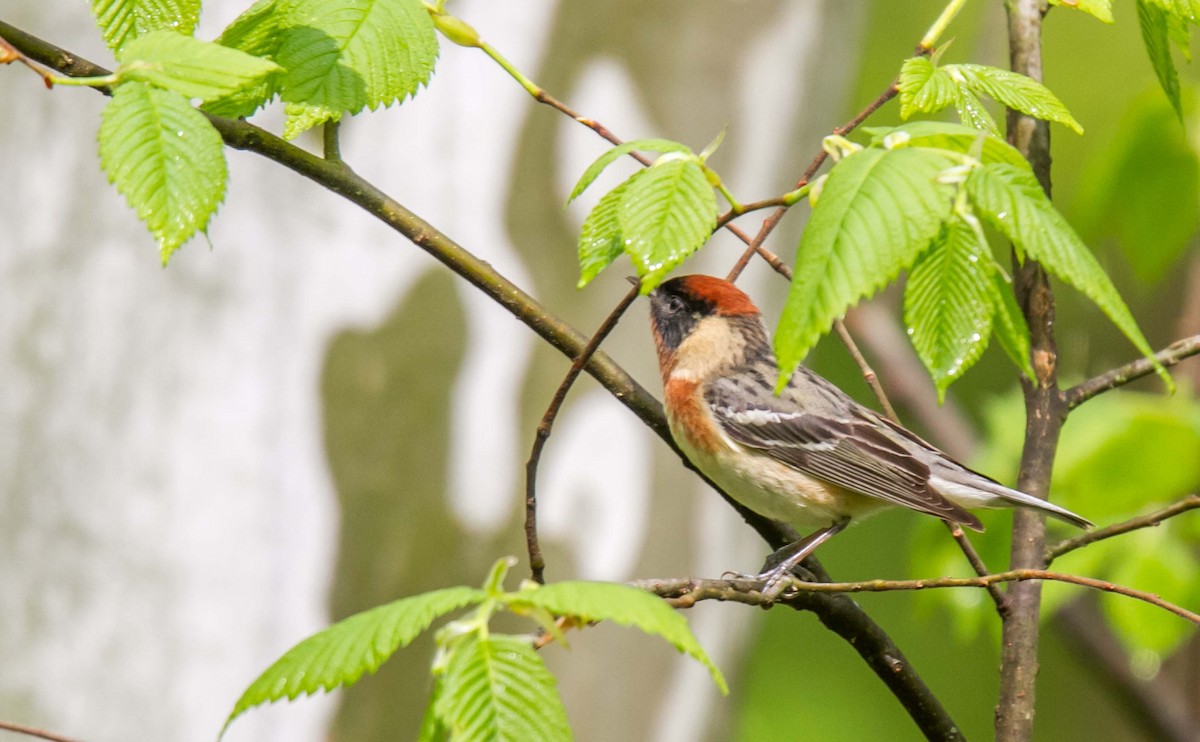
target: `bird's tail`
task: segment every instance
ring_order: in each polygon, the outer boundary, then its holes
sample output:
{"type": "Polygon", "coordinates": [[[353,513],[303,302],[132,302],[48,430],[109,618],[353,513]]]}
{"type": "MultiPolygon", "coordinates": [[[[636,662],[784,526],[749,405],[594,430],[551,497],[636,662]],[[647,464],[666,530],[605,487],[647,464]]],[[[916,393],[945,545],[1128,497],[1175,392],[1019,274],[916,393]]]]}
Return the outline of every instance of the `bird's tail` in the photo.
{"type": "Polygon", "coordinates": [[[1087,529],[1095,526],[1092,522],[1062,507],[1020,491],[1006,487],[982,475],[966,470],[966,477],[947,472],[941,476],[935,475],[930,479],[930,484],[957,503],[969,507],[995,507],[1014,506],[1037,510],[1081,528],[1087,529]]]}

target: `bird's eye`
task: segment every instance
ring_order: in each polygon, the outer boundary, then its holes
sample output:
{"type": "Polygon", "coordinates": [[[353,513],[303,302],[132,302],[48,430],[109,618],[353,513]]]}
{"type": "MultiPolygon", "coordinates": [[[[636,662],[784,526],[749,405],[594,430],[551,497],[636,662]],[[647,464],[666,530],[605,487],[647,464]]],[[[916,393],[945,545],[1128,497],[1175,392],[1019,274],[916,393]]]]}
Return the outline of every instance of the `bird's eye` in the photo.
{"type": "Polygon", "coordinates": [[[667,297],[665,303],[665,307],[668,313],[674,314],[683,312],[686,308],[685,303],[680,297],[673,295],[667,297]]]}

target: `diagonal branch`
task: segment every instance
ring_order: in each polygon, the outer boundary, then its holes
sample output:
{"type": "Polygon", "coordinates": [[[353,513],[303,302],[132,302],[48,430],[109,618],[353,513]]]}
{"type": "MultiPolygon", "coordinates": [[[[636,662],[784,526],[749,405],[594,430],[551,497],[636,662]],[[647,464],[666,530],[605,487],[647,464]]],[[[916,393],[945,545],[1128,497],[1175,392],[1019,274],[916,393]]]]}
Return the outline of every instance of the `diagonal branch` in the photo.
{"type": "MultiPolygon", "coordinates": [[[[1154,363],[1148,358],[1140,358],[1081,383],[1064,392],[1069,409],[1073,409],[1099,394],[1112,390],[1155,372],[1154,363]]],[[[1194,335],[1177,341],[1153,356],[1164,367],[1173,366],[1190,357],[1200,353],[1200,335],[1194,335]]]]}
{"type": "Polygon", "coordinates": [[[1200,495],[1192,494],[1171,505],[1156,511],[1099,529],[1092,530],[1058,542],[1047,547],[1045,553],[1045,562],[1047,566],[1060,556],[1093,543],[1144,528],[1155,527],[1170,518],[1190,510],[1200,508],[1200,495]]]}

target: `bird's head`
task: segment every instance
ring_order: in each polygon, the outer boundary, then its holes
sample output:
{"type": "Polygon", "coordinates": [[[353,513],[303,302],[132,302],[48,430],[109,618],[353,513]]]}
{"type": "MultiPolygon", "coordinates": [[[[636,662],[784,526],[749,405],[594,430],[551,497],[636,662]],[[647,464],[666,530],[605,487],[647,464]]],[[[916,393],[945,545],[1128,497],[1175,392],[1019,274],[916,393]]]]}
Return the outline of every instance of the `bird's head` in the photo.
{"type": "Polygon", "coordinates": [[[704,275],[688,275],[668,280],[650,293],[652,329],[664,380],[676,369],[681,351],[690,356],[713,358],[725,357],[744,348],[747,342],[767,344],[759,312],[747,295],[727,280],[704,275]]]}

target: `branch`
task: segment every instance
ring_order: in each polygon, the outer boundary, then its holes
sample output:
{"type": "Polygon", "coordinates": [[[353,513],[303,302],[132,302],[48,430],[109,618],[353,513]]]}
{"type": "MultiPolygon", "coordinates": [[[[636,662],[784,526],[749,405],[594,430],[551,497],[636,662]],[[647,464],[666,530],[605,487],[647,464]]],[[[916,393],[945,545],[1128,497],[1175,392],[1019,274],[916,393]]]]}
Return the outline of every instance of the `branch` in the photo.
{"type": "Polygon", "coordinates": [[[702,600],[732,601],[763,607],[776,603],[787,604],[806,594],[912,591],[945,588],[985,588],[993,584],[1034,581],[1057,581],[1121,595],[1145,602],[1168,611],[1200,626],[1200,614],[1164,600],[1157,595],[1098,579],[1038,569],[1016,569],[979,577],[902,580],[872,580],[852,582],[809,582],[793,579],[784,595],[774,601],[759,592],[762,583],[756,580],[698,579],[683,578],[639,580],[630,584],[659,595],[676,607],[687,608],[702,600]]]}
{"type": "MultiPolygon", "coordinates": [[[[412,241],[531,328],[540,338],[572,359],[578,357],[586,344],[586,337],[562,321],[495,270],[353,172],[348,166],[319,158],[247,122],[212,116],[208,117],[229,147],[259,154],[346,198],[412,241]]],[[[822,623],[850,643],[904,707],[924,734],[931,739],[959,740],[963,738],[956,724],[885,632],[849,597],[837,595],[813,595],[806,608],[813,611],[822,623]]],[[[597,351],[583,368],[650,428],[693,470],[672,439],[660,403],[605,354],[597,351]]],[[[0,35],[33,59],[62,72],[86,76],[106,75],[108,71],[1,21],[0,35]]],[[[790,529],[762,517],[731,501],[734,507],[774,549],[796,539],[790,529]]],[[[818,562],[810,557],[805,563],[814,573],[823,574],[818,562]]]]}
{"type": "Polygon", "coordinates": [[[52,742],[80,742],[74,738],[63,736],[43,730],[10,722],[0,721],[0,730],[4,731],[8,731],[52,742]]]}
{"type": "Polygon", "coordinates": [[[576,358],[562,381],[556,390],[548,407],[537,427],[535,438],[526,467],[525,532],[532,579],[543,585],[545,564],[538,540],[536,512],[537,508],[536,491],[537,472],[542,452],[565,397],[586,364],[606,337],[612,332],[620,318],[638,296],[640,288],[635,284],[606,318],[576,358]]]}
{"type": "MultiPolygon", "coordinates": [[[[1065,395],[1069,410],[1073,409],[1099,394],[1112,390],[1155,372],[1155,368],[1150,358],[1140,358],[1088,380],[1066,390],[1065,395]]],[[[1175,342],[1153,356],[1165,367],[1173,366],[1190,357],[1200,353],[1200,335],[1194,335],[1175,342]]]]}
{"type": "Polygon", "coordinates": [[[1160,525],[1163,521],[1190,510],[1200,508],[1200,495],[1192,494],[1171,505],[1156,511],[1099,529],[1092,530],[1070,538],[1064,539],[1046,548],[1044,560],[1047,566],[1060,556],[1093,543],[1137,530],[1160,525]]]}

